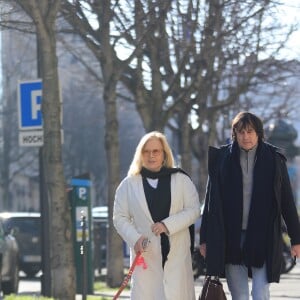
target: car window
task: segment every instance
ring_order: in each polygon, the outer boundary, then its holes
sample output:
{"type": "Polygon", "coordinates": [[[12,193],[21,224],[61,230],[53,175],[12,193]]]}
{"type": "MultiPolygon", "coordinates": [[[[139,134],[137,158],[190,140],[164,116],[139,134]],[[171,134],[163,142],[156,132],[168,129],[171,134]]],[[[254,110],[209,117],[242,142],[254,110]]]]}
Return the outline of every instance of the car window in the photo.
{"type": "Polygon", "coordinates": [[[16,231],[15,233],[22,232],[22,233],[35,234],[39,234],[40,230],[40,226],[39,223],[40,223],[39,219],[34,219],[16,218],[12,218],[7,220],[8,224],[8,226],[16,231]]]}
{"type": "Polygon", "coordinates": [[[22,253],[32,253],[32,254],[40,252],[40,227],[41,229],[40,222],[40,218],[30,217],[11,217],[6,220],[6,227],[10,229],[17,240],[22,253]]]}

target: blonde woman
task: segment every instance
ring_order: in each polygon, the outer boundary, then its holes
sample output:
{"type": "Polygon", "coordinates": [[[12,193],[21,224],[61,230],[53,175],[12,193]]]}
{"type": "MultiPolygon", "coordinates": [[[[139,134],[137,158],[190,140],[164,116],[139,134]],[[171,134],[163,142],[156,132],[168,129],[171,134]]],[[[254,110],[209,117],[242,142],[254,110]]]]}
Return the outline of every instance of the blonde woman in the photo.
{"type": "Polygon", "coordinates": [[[197,191],[189,176],[181,169],[175,168],[173,155],[165,135],[157,131],[153,131],[143,136],[138,144],[126,178],[122,181],[117,189],[115,197],[113,221],[117,231],[130,247],[132,260],[138,252],[142,252],[148,268],[137,267],[133,273],[131,285],[131,300],[195,300],[195,295],[191,257],[191,241],[189,228],[199,217],[200,205],[197,191]],[[144,249],[142,243],[146,238],[150,240],[148,247],[144,249]]]}

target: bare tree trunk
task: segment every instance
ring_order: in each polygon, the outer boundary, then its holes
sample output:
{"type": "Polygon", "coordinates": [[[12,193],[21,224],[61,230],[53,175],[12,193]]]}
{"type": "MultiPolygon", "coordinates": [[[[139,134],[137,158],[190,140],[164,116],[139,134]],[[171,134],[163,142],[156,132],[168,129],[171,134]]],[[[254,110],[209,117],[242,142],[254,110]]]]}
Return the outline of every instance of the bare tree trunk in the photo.
{"type": "Polygon", "coordinates": [[[112,221],[114,197],[116,189],[120,181],[119,139],[118,132],[117,107],[116,106],[116,87],[111,85],[111,82],[105,85],[104,95],[105,107],[106,128],[105,133],[105,145],[107,157],[108,171],[108,196],[109,218],[109,229],[107,239],[107,274],[106,281],[108,286],[113,287],[119,287],[124,277],[123,270],[124,266],[123,264],[122,241],[115,229],[112,221]]]}
{"type": "Polygon", "coordinates": [[[68,200],[62,162],[62,154],[61,121],[60,123],[61,109],[58,74],[57,69],[57,59],[55,49],[55,44],[54,27],[52,32],[48,32],[49,36],[44,36],[45,32],[38,29],[38,41],[41,46],[41,52],[43,71],[43,101],[42,106],[44,121],[44,136],[43,159],[45,174],[45,185],[50,206],[50,235],[52,243],[50,252],[53,294],[54,297],[60,299],[75,299],[75,276],[73,252],[72,239],[72,230],[71,213],[68,200]]]}
{"type": "Polygon", "coordinates": [[[66,19],[73,27],[75,32],[80,35],[101,65],[102,74],[104,87],[103,98],[105,106],[105,142],[107,170],[108,170],[107,179],[108,185],[107,189],[109,214],[109,225],[107,239],[107,284],[111,287],[117,287],[122,283],[123,277],[123,248],[121,239],[114,228],[112,220],[114,197],[117,186],[120,182],[119,136],[118,127],[117,104],[116,89],[122,72],[126,65],[120,61],[116,55],[115,45],[111,42],[112,35],[110,26],[114,13],[112,10],[113,5],[110,0],[100,1],[89,3],[99,22],[99,28],[94,33],[93,26],[88,25],[89,19],[80,17],[81,11],[78,15],[78,9],[81,10],[79,5],[63,0],[63,7],[62,11],[66,19]]]}
{"type": "Polygon", "coordinates": [[[105,143],[108,168],[108,196],[109,218],[109,229],[107,243],[107,274],[106,281],[109,287],[116,287],[120,285],[123,279],[123,252],[122,241],[115,229],[112,222],[114,197],[116,189],[120,181],[120,170],[119,139],[116,91],[121,69],[112,46],[110,43],[110,25],[109,27],[111,12],[110,1],[105,1],[101,10],[102,16],[102,22],[100,26],[101,29],[102,55],[99,60],[101,64],[104,81],[105,124],[105,143]]]}
{"type": "Polygon", "coordinates": [[[72,233],[71,213],[67,194],[62,161],[61,116],[61,103],[59,87],[58,70],[58,65],[56,51],[56,17],[60,7],[60,1],[50,2],[46,0],[34,1],[28,0],[16,1],[33,21],[36,27],[37,40],[40,52],[39,63],[43,85],[43,97],[42,106],[44,137],[44,144],[42,153],[43,163],[45,190],[49,208],[49,224],[44,224],[49,226],[50,244],[51,292],[51,296],[57,299],[65,300],[75,299],[75,275],[72,233]]]}
{"type": "Polygon", "coordinates": [[[179,133],[178,132],[179,140],[179,149],[181,156],[181,164],[182,168],[192,176],[192,153],[190,147],[191,142],[190,141],[190,125],[187,120],[188,115],[184,110],[182,118],[181,116],[179,122],[179,126],[181,129],[179,133]]]}

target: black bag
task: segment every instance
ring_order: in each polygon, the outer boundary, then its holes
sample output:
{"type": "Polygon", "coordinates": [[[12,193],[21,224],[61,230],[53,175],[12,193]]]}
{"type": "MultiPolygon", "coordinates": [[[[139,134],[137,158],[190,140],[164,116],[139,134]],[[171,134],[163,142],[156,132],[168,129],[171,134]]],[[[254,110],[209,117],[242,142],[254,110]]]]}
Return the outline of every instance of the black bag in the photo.
{"type": "Polygon", "coordinates": [[[205,279],[201,294],[198,300],[225,300],[227,299],[223,289],[223,286],[218,277],[216,277],[206,276],[205,279]]]}

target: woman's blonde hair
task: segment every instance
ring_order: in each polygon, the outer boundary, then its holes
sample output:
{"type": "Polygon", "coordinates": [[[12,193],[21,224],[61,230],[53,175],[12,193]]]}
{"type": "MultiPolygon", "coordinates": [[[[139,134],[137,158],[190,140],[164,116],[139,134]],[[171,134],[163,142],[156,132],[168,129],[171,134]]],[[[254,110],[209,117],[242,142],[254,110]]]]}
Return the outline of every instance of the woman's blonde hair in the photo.
{"type": "Polygon", "coordinates": [[[151,139],[158,139],[161,143],[163,148],[164,154],[164,159],[163,166],[170,168],[175,166],[174,158],[170,147],[166,137],[164,134],[158,131],[153,131],[144,135],[141,139],[136,148],[134,156],[128,171],[128,176],[136,175],[139,174],[142,168],[142,160],[143,150],[145,146],[146,143],[151,139]]]}

